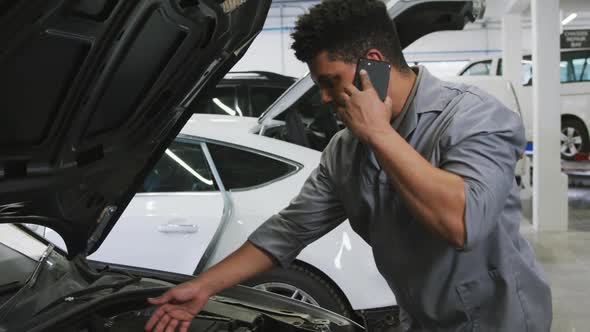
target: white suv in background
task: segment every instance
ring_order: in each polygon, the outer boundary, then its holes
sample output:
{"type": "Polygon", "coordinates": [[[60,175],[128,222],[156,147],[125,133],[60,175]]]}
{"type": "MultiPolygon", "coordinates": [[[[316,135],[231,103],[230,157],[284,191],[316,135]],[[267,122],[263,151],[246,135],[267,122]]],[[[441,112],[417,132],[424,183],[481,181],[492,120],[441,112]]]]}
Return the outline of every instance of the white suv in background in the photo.
{"type": "MultiPolygon", "coordinates": [[[[590,121],[590,49],[580,49],[578,50],[562,50],[561,55],[560,71],[561,85],[560,93],[561,97],[561,154],[563,159],[572,160],[578,152],[590,152],[590,139],[589,135],[590,121]]],[[[532,141],[532,116],[533,112],[532,99],[532,89],[533,79],[531,55],[524,55],[522,62],[522,85],[515,88],[517,93],[527,134],[528,141],[532,141]]],[[[471,62],[459,74],[463,76],[502,76],[502,57],[490,57],[471,62]]]]}

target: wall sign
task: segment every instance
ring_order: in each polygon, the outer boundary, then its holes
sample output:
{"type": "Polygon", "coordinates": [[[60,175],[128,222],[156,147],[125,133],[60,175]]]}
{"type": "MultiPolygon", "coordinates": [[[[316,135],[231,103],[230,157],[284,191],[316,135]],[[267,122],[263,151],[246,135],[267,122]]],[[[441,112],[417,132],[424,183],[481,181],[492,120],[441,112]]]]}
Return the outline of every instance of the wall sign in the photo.
{"type": "Polygon", "coordinates": [[[565,30],[561,36],[561,48],[565,49],[590,48],[590,30],[565,30]]]}

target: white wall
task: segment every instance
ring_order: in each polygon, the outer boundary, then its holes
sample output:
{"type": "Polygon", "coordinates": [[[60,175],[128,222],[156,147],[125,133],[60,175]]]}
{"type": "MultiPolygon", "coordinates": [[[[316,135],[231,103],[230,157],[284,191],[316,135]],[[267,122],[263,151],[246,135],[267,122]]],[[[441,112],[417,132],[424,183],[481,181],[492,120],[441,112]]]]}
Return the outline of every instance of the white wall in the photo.
{"type": "Polygon", "coordinates": [[[308,70],[306,65],[297,60],[291,48],[292,40],[290,36],[298,15],[303,14],[312,3],[303,3],[300,5],[295,5],[283,6],[281,18],[281,8],[277,6],[271,8],[263,29],[252,45],[242,59],[234,66],[233,71],[256,70],[270,71],[296,77],[303,76],[308,70]]]}
{"type": "MultiPolygon", "coordinates": [[[[406,57],[409,62],[420,62],[434,69],[436,74],[444,77],[455,69],[458,71],[466,61],[479,58],[497,55],[501,55],[502,45],[502,27],[500,18],[487,17],[483,20],[469,25],[462,31],[450,31],[438,32],[425,36],[408,47],[405,51],[406,57]]],[[[263,30],[244,57],[232,70],[262,70],[275,72],[296,77],[304,75],[307,71],[307,66],[296,59],[291,48],[292,40],[290,36],[297,17],[310,7],[314,2],[302,2],[301,4],[285,6],[281,16],[281,10],[277,5],[271,9],[263,30]]],[[[524,19],[522,39],[523,52],[530,52],[532,36],[530,25],[530,19],[524,19]]],[[[567,29],[590,28],[590,13],[579,12],[579,17],[569,25],[567,29]]]]}
{"type": "MultiPolygon", "coordinates": [[[[423,37],[408,47],[405,51],[406,57],[412,61],[437,60],[462,60],[475,59],[492,55],[501,55],[502,47],[502,29],[501,18],[488,17],[483,20],[467,25],[463,31],[446,31],[433,33],[423,37]]],[[[522,48],[523,52],[530,53],[532,46],[532,39],[531,22],[530,18],[524,17],[522,24],[523,28],[522,39],[522,48]]],[[[590,12],[578,12],[578,17],[564,28],[568,29],[586,29],[590,28],[590,12]]],[[[563,16],[567,16],[571,12],[565,11],[563,16]]],[[[488,1],[489,4],[494,1],[488,1]]]]}

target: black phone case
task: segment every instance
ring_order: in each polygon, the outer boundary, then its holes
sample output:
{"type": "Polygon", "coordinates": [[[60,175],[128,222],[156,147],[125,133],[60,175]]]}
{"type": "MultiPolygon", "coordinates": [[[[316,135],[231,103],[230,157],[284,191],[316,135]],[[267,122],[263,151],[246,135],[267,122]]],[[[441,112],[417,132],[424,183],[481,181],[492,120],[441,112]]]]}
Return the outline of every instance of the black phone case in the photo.
{"type": "Polygon", "coordinates": [[[387,95],[387,91],[389,83],[390,72],[391,66],[389,63],[380,61],[361,58],[358,60],[357,67],[355,75],[354,84],[359,90],[362,90],[362,87],[359,74],[362,69],[366,70],[373,85],[378,95],[383,102],[387,95]]]}

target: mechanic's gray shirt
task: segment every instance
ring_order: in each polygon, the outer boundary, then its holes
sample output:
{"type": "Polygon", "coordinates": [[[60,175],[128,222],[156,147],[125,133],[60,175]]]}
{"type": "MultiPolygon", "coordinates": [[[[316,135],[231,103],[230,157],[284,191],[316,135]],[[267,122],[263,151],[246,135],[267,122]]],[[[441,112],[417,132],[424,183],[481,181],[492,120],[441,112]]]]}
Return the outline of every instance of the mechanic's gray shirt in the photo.
{"type": "Polygon", "coordinates": [[[472,86],[444,82],[434,77],[424,67],[420,67],[414,97],[409,98],[405,108],[392,125],[426,160],[435,166],[461,176],[465,183],[465,220],[467,237],[465,248],[457,249],[432,233],[412,217],[395,187],[391,184],[370,150],[353,136],[349,130],[343,130],[334,137],[322,155],[320,164],[288,207],[264,223],[248,238],[252,243],[271,254],[283,266],[290,264],[305,246],[328,232],[348,218],[353,229],[371,245],[378,269],[391,287],[399,304],[412,317],[410,331],[549,331],[552,318],[550,290],[529,244],[520,234],[521,206],[514,174],[515,165],[526,144],[521,118],[488,94],[472,86]]]}

